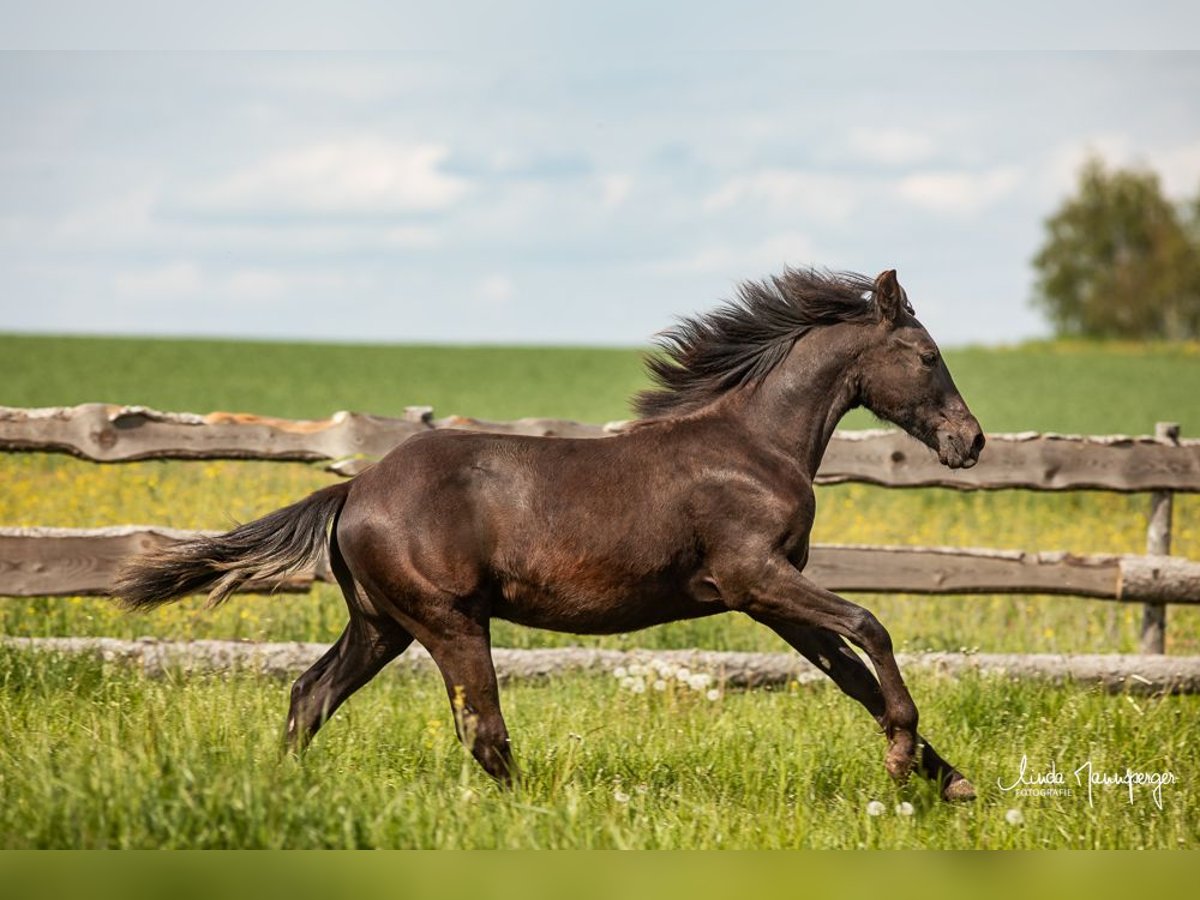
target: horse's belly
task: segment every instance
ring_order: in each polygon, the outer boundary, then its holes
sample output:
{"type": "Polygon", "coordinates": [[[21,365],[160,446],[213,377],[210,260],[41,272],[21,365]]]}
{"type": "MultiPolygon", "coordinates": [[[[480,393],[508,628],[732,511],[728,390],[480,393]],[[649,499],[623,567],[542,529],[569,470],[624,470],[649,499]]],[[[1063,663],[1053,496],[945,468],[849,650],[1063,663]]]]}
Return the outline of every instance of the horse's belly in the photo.
{"type": "Polygon", "coordinates": [[[543,587],[515,581],[505,582],[493,606],[493,616],[525,626],[579,634],[604,634],[626,632],[678,620],[711,615],[725,610],[716,602],[701,601],[691,597],[684,590],[667,592],[650,588],[636,588],[631,590],[582,592],[543,587]]]}

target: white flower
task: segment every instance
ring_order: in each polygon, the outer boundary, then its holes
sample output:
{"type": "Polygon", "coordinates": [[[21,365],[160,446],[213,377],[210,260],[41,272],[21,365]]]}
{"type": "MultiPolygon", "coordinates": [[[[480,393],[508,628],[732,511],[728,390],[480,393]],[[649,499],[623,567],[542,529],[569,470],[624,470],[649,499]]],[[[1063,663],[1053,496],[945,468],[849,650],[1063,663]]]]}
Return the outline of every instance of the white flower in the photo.
{"type": "Polygon", "coordinates": [[[633,664],[628,667],[629,676],[638,677],[644,676],[647,672],[646,667],[640,664],[633,664]]]}
{"type": "Polygon", "coordinates": [[[613,676],[619,680],[626,678],[628,674],[628,670],[623,666],[617,666],[613,671],[613,676]]]}
{"type": "Polygon", "coordinates": [[[620,788],[615,788],[613,794],[614,800],[619,803],[628,803],[630,799],[630,795],[620,790],[620,788]]]}
{"type": "Polygon", "coordinates": [[[665,691],[667,687],[667,682],[661,678],[654,680],[652,687],[656,691],[665,691]]]}
{"type": "Polygon", "coordinates": [[[646,688],[644,680],[640,677],[635,679],[631,679],[632,683],[629,688],[630,691],[635,694],[639,694],[644,693],[646,688]]]}
{"type": "Polygon", "coordinates": [[[688,680],[688,684],[690,688],[696,691],[702,691],[706,689],[711,681],[711,676],[704,674],[693,674],[688,680]]]}
{"type": "Polygon", "coordinates": [[[1015,826],[1023,824],[1024,818],[1022,811],[1016,808],[1011,808],[1005,812],[1005,820],[1010,825],[1015,826]]]}
{"type": "Polygon", "coordinates": [[[619,682],[619,686],[623,689],[631,689],[635,679],[628,677],[622,677],[619,682]]]}
{"type": "Polygon", "coordinates": [[[907,817],[913,816],[914,812],[914,806],[909,802],[905,801],[896,805],[895,811],[898,816],[907,817]]]}
{"type": "Polygon", "coordinates": [[[706,698],[710,701],[716,701],[720,699],[722,695],[719,689],[714,688],[707,691],[706,698]]]}
{"type": "Polygon", "coordinates": [[[690,670],[685,667],[681,667],[676,670],[675,677],[680,681],[684,682],[688,681],[691,676],[690,670]]]}
{"type": "Polygon", "coordinates": [[[866,808],[867,815],[873,817],[881,816],[885,811],[885,807],[883,803],[877,800],[872,800],[867,803],[866,808]]]}

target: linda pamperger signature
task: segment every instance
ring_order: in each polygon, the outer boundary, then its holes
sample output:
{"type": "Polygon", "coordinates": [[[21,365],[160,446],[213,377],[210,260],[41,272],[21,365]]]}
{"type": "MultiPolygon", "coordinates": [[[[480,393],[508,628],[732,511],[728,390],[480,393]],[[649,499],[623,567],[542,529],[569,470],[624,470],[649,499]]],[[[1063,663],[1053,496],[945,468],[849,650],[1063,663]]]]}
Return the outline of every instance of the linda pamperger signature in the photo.
{"type": "MultiPolygon", "coordinates": [[[[1122,786],[1127,790],[1129,803],[1134,803],[1136,788],[1148,788],[1153,801],[1158,808],[1162,809],[1163,785],[1176,784],[1177,778],[1171,771],[1151,772],[1136,771],[1127,767],[1123,773],[1098,771],[1089,759],[1070,773],[1075,785],[1081,787],[1086,785],[1089,805],[1093,805],[1093,789],[1099,787],[1122,786]]],[[[997,785],[1002,792],[1016,791],[1019,796],[1072,796],[1073,788],[1069,786],[1067,774],[1057,769],[1056,763],[1052,760],[1044,771],[1030,772],[1027,755],[1022,755],[1017,776],[1009,785],[998,777],[997,785]]]]}

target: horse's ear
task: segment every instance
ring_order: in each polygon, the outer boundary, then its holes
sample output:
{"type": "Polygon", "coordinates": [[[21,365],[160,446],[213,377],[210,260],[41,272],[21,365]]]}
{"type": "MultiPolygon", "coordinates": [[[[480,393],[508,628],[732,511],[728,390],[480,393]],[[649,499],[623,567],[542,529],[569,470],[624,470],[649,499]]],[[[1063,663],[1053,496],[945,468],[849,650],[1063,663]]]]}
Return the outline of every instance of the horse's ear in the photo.
{"type": "Polygon", "coordinates": [[[896,322],[900,317],[905,307],[904,293],[897,279],[896,270],[890,269],[879,274],[874,283],[873,298],[881,320],[896,322]]]}

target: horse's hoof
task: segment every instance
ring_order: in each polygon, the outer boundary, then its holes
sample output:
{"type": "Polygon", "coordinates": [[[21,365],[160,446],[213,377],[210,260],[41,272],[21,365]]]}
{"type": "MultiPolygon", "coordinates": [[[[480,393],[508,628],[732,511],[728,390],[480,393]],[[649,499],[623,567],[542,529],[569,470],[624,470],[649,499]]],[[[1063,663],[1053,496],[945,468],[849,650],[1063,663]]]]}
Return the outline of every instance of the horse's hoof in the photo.
{"type": "Polygon", "coordinates": [[[942,789],[942,799],[948,802],[968,802],[976,799],[976,792],[971,782],[961,775],[955,775],[942,789]]]}
{"type": "Polygon", "coordinates": [[[900,785],[906,784],[915,766],[915,757],[910,753],[897,752],[893,750],[888,755],[885,761],[885,766],[893,781],[900,785]]]}

